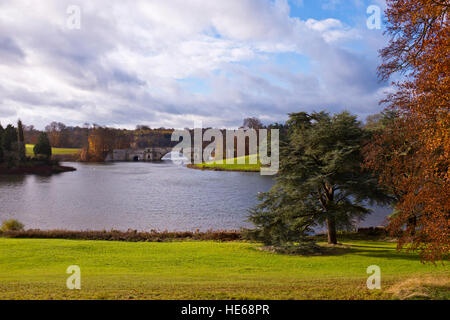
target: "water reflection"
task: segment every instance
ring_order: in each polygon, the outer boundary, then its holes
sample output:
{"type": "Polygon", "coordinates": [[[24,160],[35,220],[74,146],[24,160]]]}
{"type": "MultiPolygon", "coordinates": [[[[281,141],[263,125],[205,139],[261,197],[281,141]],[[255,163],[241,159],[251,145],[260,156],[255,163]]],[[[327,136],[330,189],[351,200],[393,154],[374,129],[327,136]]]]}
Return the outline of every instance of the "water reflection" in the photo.
{"type": "MultiPolygon", "coordinates": [[[[257,173],[192,170],[183,166],[175,165],[169,160],[158,163],[131,162],[94,164],[71,163],[67,165],[76,166],[77,171],[50,176],[0,176],[0,220],[15,218],[24,223],[27,228],[84,230],[115,229],[126,230],[130,228],[140,230],[179,230],[238,229],[252,226],[247,221],[248,209],[257,203],[257,193],[268,191],[274,183],[271,177],[262,176],[257,173]]],[[[376,208],[374,213],[367,218],[361,225],[380,225],[390,210],[376,208]]]]}
{"type": "Polygon", "coordinates": [[[0,220],[13,216],[23,222],[27,228],[51,229],[55,228],[72,229],[120,229],[125,230],[129,228],[141,230],[158,229],[178,230],[237,229],[250,225],[245,222],[248,208],[256,203],[256,193],[269,190],[273,183],[271,178],[261,176],[257,173],[221,172],[193,170],[182,166],[174,165],[170,160],[157,163],[118,163],[92,164],[72,163],[68,165],[77,166],[77,171],[50,176],[0,176],[0,199],[2,204],[0,208],[0,220]]]}
{"type": "Polygon", "coordinates": [[[0,175],[0,188],[3,187],[11,187],[23,185],[25,184],[27,178],[29,178],[29,176],[23,175],[0,175]]]}

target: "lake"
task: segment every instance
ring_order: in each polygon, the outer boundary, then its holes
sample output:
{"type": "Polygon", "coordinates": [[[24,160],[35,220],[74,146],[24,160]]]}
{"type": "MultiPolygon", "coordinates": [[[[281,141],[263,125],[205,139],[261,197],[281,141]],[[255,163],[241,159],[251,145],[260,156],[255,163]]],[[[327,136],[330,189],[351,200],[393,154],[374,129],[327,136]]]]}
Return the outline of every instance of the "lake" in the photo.
{"type": "MultiPolygon", "coordinates": [[[[274,183],[272,178],[254,173],[193,170],[176,164],[169,160],[158,163],[136,162],[121,162],[102,164],[64,163],[77,168],[76,172],[69,172],[51,176],[0,176],[0,221],[13,218],[23,222],[26,228],[83,230],[137,229],[141,231],[156,230],[180,231],[238,229],[252,226],[246,220],[248,209],[257,203],[257,194],[269,190],[274,183]]],[[[386,215],[386,210],[379,209],[361,225],[380,225],[386,215]]]]}

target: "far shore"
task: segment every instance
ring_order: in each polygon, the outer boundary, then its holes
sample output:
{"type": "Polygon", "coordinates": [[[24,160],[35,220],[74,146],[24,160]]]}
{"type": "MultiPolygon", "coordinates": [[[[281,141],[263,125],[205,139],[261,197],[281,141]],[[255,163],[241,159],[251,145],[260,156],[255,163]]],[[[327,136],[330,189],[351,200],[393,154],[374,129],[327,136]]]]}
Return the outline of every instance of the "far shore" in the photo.
{"type": "Polygon", "coordinates": [[[250,155],[239,157],[233,158],[233,163],[226,163],[229,161],[224,159],[223,163],[217,163],[214,161],[204,162],[200,164],[188,164],[187,167],[193,169],[202,170],[223,171],[246,172],[260,172],[261,166],[258,155],[254,154],[255,155],[250,155]],[[252,161],[256,163],[251,163],[252,161]]]}
{"type": "Polygon", "coordinates": [[[232,165],[225,168],[223,167],[215,167],[202,164],[197,164],[199,165],[193,164],[188,164],[187,167],[191,169],[201,170],[218,171],[224,171],[243,172],[258,172],[261,170],[258,168],[251,168],[247,169],[239,168],[233,169],[232,165]]]}

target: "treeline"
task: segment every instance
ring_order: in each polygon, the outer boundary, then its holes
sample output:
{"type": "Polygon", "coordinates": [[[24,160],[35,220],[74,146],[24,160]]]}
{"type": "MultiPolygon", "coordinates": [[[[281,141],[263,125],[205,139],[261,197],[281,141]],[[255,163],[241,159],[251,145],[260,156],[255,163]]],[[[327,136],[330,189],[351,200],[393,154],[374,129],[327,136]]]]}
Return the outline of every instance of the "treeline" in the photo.
{"type": "Polygon", "coordinates": [[[60,122],[53,122],[46,126],[44,131],[37,130],[33,125],[24,125],[25,143],[28,144],[36,144],[41,133],[46,133],[52,146],[58,148],[82,148],[86,141],[88,136],[89,128],[86,126],[82,127],[76,126],[77,127],[67,126],[60,122]]]}
{"type": "MultiPolygon", "coordinates": [[[[147,126],[139,125],[133,130],[112,128],[95,124],[86,124],[82,126],[68,126],[60,122],[53,122],[46,126],[44,131],[37,130],[33,125],[23,125],[24,140],[25,144],[30,144],[34,145],[38,142],[40,135],[44,134],[47,136],[51,146],[57,148],[75,148],[82,149],[79,160],[86,161],[104,161],[108,152],[114,149],[161,147],[166,147],[173,146],[177,143],[171,141],[171,135],[174,129],[166,128],[162,128],[153,129],[147,126]]],[[[15,133],[10,134],[15,135],[15,133]]]]}
{"type": "MultiPolygon", "coordinates": [[[[138,125],[135,130],[117,129],[102,126],[95,125],[87,127],[86,136],[86,142],[83,144],[80,156],[80,161],[86,161],[99,162],[104,161],[108,153],[115,149],[128,149],[126,148],[138,149],[156,147],[173,147],[180,141],[172,141],[171,139],[174,129],[160,128],[156,129],[152,129],[147,126],[138,125]]],[[[256,118],[248,118],[243,121],[241,128],[258,130],[266,127],[256,118]]],[[[54,126],[46,128],[50,137],[58,136],[58,129],[54,126]]],[[[221,130],[224,140],[223,146],[225,155],[226,141],[226,129],[221,130]]],[[[245,142],[245,154],[249,155],[249,139],[247,138],[245,142]]],[[[234,156],[237,156],[237,141],[235,136],[234,151],[234,156]]],[[[203,149],[211,143],[211,141],[203,141],[202,144],[203,149]]],[[[194,129],[184,128],[189,131],[192,138],[194,137],[194,129]]],[[[212,128],[202,128],[202,137],[206,130],[212,128]]],[[[191,139],[192,147],[194,147],[194,139],[191,139]]],[[[274,126],[268,126],[269,129],[274,126]]]]}
{"type": "MultiPolygon", "coordinates": [[[[145,125],[138,125],[134,130],[113,128],[94,124],[85,124],[82,126],[68,126],[60,122],[53,122],[46,126],[44,131],[37,130],[33,125],[23,125],[24,139],[25,144],[36,144],[41,134],[45,133],[52,147],[59,148],[77,148],[82,149],[78,160],[85,161],[100,162],[104,160],[109,152],[115,149],[125,149],[129,148],[138,149],[156,147],[173,147],[179,142],[170,140],[174,129],[172,128],[151,128],[145,125]]],[[[259,119],[254,117],[244,119],[243,124],[241,128],[258,130],[264,128],[282,128],[284,125],[276,124],[265,127],[259,119]]],[[[248,138],[245,144],[245,155],[249,153],[248,138]]],[[[237,143],[235,143],[234,155],[237,156],[237,143]]],[[[226,133],[224,128],[222,132],[224,139],[226,139],[226,133]]],[[[202,146],[205,147],[211,142],[205,141],[202,146]]],[[[188,129],[193,136],[193,129],[188,129]]],[[[204,132],[211,128],[203,128],[204,132]]]]}
{"type": "MultiPolygon", "coordinates": [[[[43,131],[37,129],[32,125],[24,125],[20,122],[20,131],[23,141],[17,144],[17,137],[18,133],[16,128],[10,124],[4,129],[0,129],[5,131],[4,146],[1,150],[10,151],[15,151],[19,145],[24,149],[25,144],[36,145],[40,139],[48,139],[50,146],[56,148],[73,148],[82,149],[78,160],[85,161],[104,161],[108,153],[115,149],[125,149],[129,148],[138,149],[156,147],[173,147],[179,142],[170,140],[174,129],[172,128],[151,128],[145,125],[138,125],[134,130],[113,128],[94,124],[85,124],[82,126],[68,126],[61,122],[53,122],[46,126],[43,131]]],[[[243,121],[242,128],[250,128],[258,130],[265,127],[258,118],[248,118],[243,121]]],[[[249,152],[248,141],[246,141],[246,155],[249,152]]],[[[225,139],[226,137],[225,128],[221,131],[225,139]]],[[[206,147],[210,142],[205,141],[202,147],[206,147]]],[[[193,129],[188,129],[193,136],[193,129]]],[[[209,129],[204,127],[203,132],[209,129]]],[[[237,149],[234,154],[237,155],[237,149]]]]}
{"type": "Polygon", "coordinates": [[[58,148],[82,148],[87,145],[89,136],[98,130],[107,129],[107,135],[113,135],[118,139],[121,139],[117,143],[123,146],[125,142],[128,147],[137,148],[155,147],[158,146],[164,147],[170,145],[170,139],[173,129],[160,128],[152,129],[147,126],[138,125],[135,130],[109,128],[95,124],[86,124],[82,126],[67,126],[63,123],[59,122],[53,122],[46,126],[44,131],[37,130],[33,125],[24,126],[25,144],[36,144],[40,133],[45,132],[47,135],[52,146],[58,148]]]}

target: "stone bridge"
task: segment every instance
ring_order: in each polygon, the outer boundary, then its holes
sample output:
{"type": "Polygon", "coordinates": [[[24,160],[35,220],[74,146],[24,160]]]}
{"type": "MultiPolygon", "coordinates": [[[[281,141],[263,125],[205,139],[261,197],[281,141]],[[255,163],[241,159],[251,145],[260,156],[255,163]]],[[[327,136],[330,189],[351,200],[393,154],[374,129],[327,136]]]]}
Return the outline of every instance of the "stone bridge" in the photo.
{"type": "Polygon", "coordinates": [[[154,148],[132,149],[116,149],[109,153],[105,161],[161,161],[164,156],[172,151],[172,147],[152,147],[154,148]]]}

